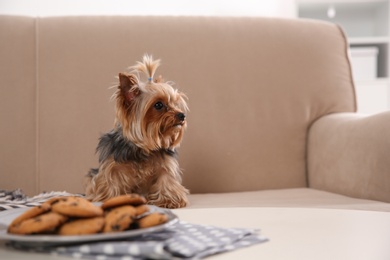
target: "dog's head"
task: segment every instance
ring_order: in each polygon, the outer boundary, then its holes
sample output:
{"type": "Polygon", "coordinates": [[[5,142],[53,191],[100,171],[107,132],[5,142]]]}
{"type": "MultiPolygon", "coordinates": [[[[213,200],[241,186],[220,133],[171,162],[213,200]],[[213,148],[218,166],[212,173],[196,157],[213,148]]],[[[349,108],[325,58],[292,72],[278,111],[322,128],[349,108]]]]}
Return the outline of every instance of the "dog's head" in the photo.
{"type": "Polygon", "coordinates": [[[131,74],[119,73],[119,86],[114,96],[116,100],[116,123],[122,126],[123,136],[145,151],[149,152],[161,149],[167,149],[171,150],[179,146],[182,139],[184,131],[187,125],[186,116],[188,109],[185,95],[172,87],[171,83],[163,81],[161,77],[155,80],[153,78],[155,72],[160,63],[159,59],[155,61],[149,56],[145,55],[142,62],[138,62],[135,66],[131,67],[133,70],[131,74]],[[145,73],[148,78],[147,82],[142,82],[138,76],[140,72],[145,73]]]}

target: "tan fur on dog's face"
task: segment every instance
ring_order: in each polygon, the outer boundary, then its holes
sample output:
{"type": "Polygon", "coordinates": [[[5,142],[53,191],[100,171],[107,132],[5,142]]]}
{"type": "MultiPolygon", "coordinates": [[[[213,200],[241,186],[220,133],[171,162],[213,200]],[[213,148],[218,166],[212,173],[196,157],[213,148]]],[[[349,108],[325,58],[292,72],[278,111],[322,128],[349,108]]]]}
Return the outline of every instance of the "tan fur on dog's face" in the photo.
{"type": "Polygon", "coordinates": [[[122,127],[124,136],[142,149],[148,152],[163,149],[173,149],[179,146],[187,125],[185,118],[185,114],[188,110],[186,102],[186,96],[175,89],[168,83],[152,82],[141,84],[134,74],[119,74],[120,81],[120,85],[115,95],[117,102],[117,107],[116,120],[122,127]]]}
{"type": "MultiPolygon", "coordinates": [[[[183,136],[184,131],[187,125],[185,118],[186,105],[182,94],[173,91],[172,95],[156,97],[157,98],[151,98],[151,102],[147,105],[148,108],[143,121],[142,124],[145,133],[149,139],[158,140],[156,143],[157,147],[168,149],[172,149],[179,146],[183,136]]],[[[170,85],[164,87],[169,87],[170,85]]]]}

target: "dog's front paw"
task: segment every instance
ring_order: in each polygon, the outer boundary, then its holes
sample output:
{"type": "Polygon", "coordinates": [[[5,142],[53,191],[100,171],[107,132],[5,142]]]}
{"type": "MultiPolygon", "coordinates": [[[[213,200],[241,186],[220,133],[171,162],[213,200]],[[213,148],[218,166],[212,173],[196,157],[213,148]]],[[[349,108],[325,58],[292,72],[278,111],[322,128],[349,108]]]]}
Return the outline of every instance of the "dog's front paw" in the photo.
{"type": "Polygon", "coordinates": [[[147,197],[148,203],[159,207],[168,208],[172,209],[184,207],[188,205],[187,193],[183,192],[185,193],[170,194],[166,194],[158,193],[151,194],[147,197]]]}

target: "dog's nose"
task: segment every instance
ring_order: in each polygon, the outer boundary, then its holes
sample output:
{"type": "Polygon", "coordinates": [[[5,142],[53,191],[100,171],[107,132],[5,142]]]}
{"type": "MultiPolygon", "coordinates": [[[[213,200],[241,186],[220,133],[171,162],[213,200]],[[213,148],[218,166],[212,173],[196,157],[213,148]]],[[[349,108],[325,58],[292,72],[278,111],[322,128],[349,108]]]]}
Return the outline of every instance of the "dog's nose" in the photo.
{"type": "Polygon", "coordinates": [[[176,114],[177,117],[181,122],[185,120],[186,115],[183,113],[180,112],[176,114]]]}

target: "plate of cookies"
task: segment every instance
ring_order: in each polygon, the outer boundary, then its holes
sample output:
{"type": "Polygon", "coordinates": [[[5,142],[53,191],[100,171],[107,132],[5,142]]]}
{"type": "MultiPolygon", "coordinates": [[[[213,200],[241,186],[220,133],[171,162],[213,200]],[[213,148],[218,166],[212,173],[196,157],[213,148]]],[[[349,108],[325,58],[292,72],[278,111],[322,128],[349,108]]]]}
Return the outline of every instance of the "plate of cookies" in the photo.
{"type": "Polygon", "coordinates": [[[127,194],[109,199],[99,204],[93,203],[82,197],[73,196],[52,198],[38,206],[31,208],[22,208],[0,212],[0,239],[10,241],[27,246],[49,246],[84,243],[88,242],[125,239],[167,229],[178,221],[178,217],[169,210],[151,205],[147,205],[144,197],[137,194],[127,194]]]}

